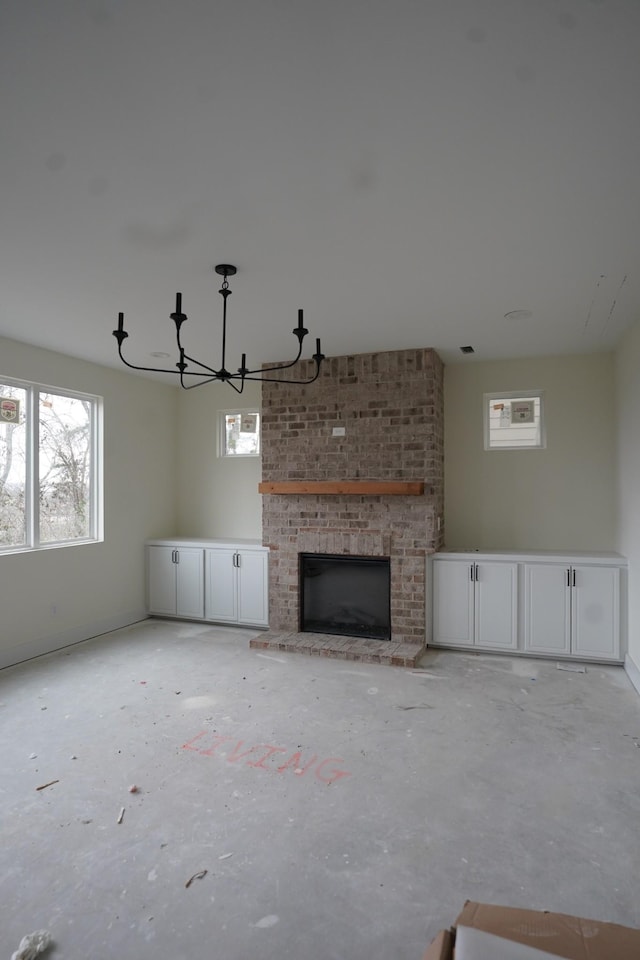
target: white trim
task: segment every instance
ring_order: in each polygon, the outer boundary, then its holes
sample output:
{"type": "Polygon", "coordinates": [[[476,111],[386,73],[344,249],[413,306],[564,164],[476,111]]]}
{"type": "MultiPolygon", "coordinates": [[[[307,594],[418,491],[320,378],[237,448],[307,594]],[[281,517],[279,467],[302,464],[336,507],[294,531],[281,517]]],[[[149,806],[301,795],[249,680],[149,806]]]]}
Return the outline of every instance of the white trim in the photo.
{"type": "Polygon", "coordinates": [[[52,635],[18,645],[7,650],[0,651],[0,670],[96,637],[147,619],[148,614],[145,608],[139,610],[121,614],[52,635]]]}
{"type": "Polygon", "coordinates": [[[640,669],[631,658],[627,652],[624,662],[624,668],[631,683],[640,696],[640,669]]]}

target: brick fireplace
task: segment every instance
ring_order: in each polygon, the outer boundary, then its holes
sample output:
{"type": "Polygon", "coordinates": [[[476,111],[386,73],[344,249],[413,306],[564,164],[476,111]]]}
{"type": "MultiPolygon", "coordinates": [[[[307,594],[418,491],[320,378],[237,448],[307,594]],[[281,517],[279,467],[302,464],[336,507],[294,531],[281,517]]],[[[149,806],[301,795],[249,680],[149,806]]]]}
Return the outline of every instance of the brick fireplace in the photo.
{"type": "Polygon", "coordinates": [[[409,350],[329,358],[315,384],[303,387],[281,383],[262,383],[262,489],[289,489],[294,482],[314,492],[263,493],[263,542],[270,547],[270,634],[254,645],[284,647],[284,638],[293,638],[299,632],[299,554],[308,553],[390,558],[391,579],[391,639],[387,641],[357,641],[365,656],[350,655],[355,646],[336,638],[310,638],[307,651],[364,660],[373,643],[388,643],[389,656],[401,646],[417,653],[425,646],[427,612],[426,556],[442,547],[444,530],[437,525],[443,514],[443,364],[433,349],[409,350]],[[313,485],[319,483],[351,482],[350,493],[316,492],[313,485]],[[360,493],[364,481],[385,481],[392,493],[360,493]]]}

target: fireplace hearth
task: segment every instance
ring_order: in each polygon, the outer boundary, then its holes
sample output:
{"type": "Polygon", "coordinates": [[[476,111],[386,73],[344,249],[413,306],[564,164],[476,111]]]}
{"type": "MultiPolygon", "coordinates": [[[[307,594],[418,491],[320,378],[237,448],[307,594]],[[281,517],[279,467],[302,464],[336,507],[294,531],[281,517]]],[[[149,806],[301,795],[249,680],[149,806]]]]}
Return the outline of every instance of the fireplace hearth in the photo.
{"type": "Polygon", "coordinates": [[[353,556],[300,553],[299,558],[300,623],[300,631],[350,637],[357,637],[389,641],[391,637],[390,595],[390,561],[388,557],[353,556]]]}

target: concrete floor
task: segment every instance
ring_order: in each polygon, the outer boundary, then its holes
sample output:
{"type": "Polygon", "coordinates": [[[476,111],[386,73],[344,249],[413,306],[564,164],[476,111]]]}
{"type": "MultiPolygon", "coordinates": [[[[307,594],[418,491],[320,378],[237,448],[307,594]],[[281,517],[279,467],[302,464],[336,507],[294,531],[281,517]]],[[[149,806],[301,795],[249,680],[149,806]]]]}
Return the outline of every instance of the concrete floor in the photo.
{"type": "Polygon", "coordinates": [[[451,923],[466,899],[557,910],[640,927],[637,881],[640,852],[640,700],[620,668],[587,665],[585,674],[558,669],[555,662],[443,652],[428,654],[415,671],[247,649],[254,631],[152,620],[0,672],[1,783],[0,788],[0,956],[9,957],[25,933],[46,927],[56,943],[47,955],[58,960],[220,957],[226,960],[374,960],[419,960],[436,930],[451,923]]]}

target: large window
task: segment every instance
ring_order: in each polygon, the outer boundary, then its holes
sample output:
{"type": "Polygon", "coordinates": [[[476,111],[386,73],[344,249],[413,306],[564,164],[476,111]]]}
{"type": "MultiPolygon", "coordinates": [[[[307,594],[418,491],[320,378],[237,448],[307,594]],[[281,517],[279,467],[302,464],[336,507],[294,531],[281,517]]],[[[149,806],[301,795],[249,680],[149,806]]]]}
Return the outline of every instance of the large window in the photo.
{"type": "Polygon", "coordinates": [[[96,540],[101,537],[101,398],[3,378],[0,382],[0,551],[33,549],[96,540]]]}

